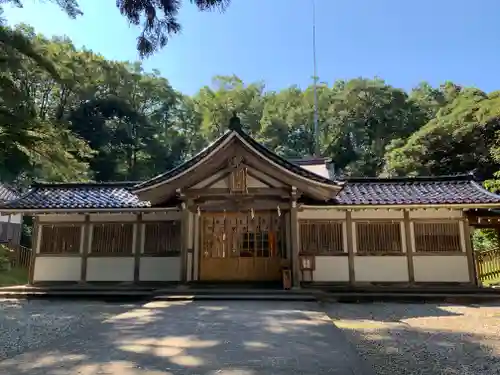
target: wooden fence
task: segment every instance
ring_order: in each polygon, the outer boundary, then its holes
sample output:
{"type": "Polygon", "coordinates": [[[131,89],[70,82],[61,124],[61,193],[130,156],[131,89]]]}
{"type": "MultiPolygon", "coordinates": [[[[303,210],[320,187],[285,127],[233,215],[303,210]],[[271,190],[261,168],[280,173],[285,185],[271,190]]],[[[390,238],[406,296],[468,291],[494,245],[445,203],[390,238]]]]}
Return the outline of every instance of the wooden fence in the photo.
{"type": "Polygon", "coordinates": [[[477,270],[477,274],[480,282],[488,284],[496,283],[500,284],[500,249],[494,249],[475,253],[477,270]]]}
{"type": "Polygon", "coordinates": [[[29,269],[32,251],[31,249],[20,245],[12,244],[8,244],[10,245],[6,245],[10,250],[10,258],[11,266],[17,268],[22,268],[29,269]]]}

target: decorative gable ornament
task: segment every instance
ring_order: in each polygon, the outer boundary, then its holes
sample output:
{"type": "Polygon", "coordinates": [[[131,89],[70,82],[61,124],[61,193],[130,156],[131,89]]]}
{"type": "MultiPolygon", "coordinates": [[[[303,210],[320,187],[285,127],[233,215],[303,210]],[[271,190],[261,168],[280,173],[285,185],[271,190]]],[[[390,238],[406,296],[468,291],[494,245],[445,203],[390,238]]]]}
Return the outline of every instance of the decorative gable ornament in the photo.
{"type": "Polygon", "coordinates": [[[231,159],[230,164],[232,169],[229,178],[229,188],[231,194],[247,194],[248,191],[247,186],[247,172],[248,172],[247,168],[243,163],[244,159],[240,156],[235,156],[231,159]]]}

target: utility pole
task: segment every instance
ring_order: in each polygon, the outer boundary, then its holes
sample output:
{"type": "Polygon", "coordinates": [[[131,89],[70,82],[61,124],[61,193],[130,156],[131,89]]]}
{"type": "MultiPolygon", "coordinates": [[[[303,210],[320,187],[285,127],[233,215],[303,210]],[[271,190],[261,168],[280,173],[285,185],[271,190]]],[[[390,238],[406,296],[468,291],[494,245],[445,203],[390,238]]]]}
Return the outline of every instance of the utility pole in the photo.
{"type": "Polygon", "coordinates": [[[320,157],[319,133],[318,118],[318,108],[317,85],[318,78],[317,73],[316,46],[316,17],[315,0],[312,0],[312,16],[313,20],[312,25],[312,37],[313,59],[313,84],[314,106],[314,138],[315,148],[314,146],[315,153],[314,157],[320,157]]]}

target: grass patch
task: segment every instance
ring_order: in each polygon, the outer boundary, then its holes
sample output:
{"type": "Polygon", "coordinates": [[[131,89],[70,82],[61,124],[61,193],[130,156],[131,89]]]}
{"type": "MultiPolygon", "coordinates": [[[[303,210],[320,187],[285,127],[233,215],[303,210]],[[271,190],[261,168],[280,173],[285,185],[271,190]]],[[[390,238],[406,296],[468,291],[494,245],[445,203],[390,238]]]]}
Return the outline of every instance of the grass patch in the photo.
{"type": "Polygon", "coordinates": [[[23,285],[28,283],[28,270],[23,268],[14,268],[9,271],[0,271],[0,287],[10,286],[17,285],[23,285]]]}
{"type": "Polygon", "coordinates": [[[488,280],[481,281],[484,286],[489,286],[498,284],[499,286],[500,284],[500,277],[497,278],[488,280]]]}

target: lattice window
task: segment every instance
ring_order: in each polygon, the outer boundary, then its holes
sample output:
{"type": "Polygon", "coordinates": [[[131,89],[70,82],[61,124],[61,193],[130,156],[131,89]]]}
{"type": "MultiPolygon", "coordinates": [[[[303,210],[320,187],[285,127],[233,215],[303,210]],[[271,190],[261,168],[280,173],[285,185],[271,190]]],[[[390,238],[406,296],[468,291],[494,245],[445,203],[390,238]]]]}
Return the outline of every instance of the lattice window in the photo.
{"type": "Polygon", "coordinates": [[[357,252],[363,254],[375,254],[373,255],[384,254],[398,253],[402,252],[401,226],[399,222],[357,222],[356,225],[357,252]]]}
{"type": "Polygon", "coordinates": [[[150,255],[175,256],[179,256],[181,251],[181,225],[179,221],[163,221],[161,222],[154,222],[146,223],[145,228],[144,253],[150,255]]]}
{"type": "Polygon", "coordinates": [[[459,222],[448,222],[418,223],[414,222],[415,248],[415,252],[462,252],[461,245],[459,222]]]}
{"type": "Polygon", "coordinates": [[[299,223],[300,227],[300,249],[302,254],[326,255],[334,253],[341,253],[345,251],[343,237],[342,222],[336,221],[301,220],[299,223]]]}
{"type": "Polygon", "coordinates": [[[68,225],[42,225],[41,228],[42,234],[41,232],[40,254],[78,254],[80,251],[80,243],[82,226],[74,225],[76,226],[68,225]]]}
{"type": "Polygon", "coordinates": [[[133,246],[133,223],[97,223],[93,225],[93,231],[91,252],[97,254],[122,255],[128,255],[132,254],[133,246]]]}

